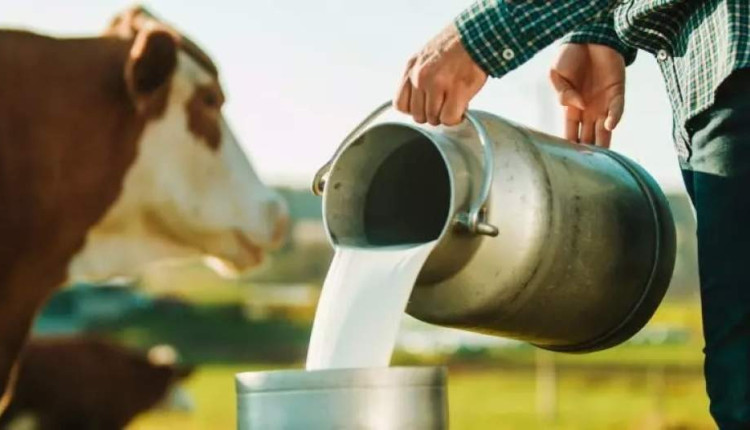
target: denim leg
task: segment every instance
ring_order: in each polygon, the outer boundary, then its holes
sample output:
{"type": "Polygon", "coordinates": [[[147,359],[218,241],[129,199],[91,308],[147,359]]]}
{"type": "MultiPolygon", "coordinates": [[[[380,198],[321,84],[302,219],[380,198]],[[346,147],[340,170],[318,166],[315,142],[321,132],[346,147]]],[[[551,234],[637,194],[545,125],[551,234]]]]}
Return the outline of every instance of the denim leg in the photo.
{"type": "Polygon", "coordinates": [[[704,368],[712,415],[721,430],[750,429],[750,73],[743,71],[732,76],[720,87],[714,107],[688,122],[693,153],[690,170],[683,170],[683,177],[696,211],[697,221],[698,253],[705,346],[705,359],[704,368]]]}
{"type": "Polygon", "coordinates": [[[698,220],[698,253],[705,346],[705,372],[708,394],[711,401],[711,412],[721,430],[750,429],[750,175],[729,178],[691,171],[692,193],[698,220]]]}

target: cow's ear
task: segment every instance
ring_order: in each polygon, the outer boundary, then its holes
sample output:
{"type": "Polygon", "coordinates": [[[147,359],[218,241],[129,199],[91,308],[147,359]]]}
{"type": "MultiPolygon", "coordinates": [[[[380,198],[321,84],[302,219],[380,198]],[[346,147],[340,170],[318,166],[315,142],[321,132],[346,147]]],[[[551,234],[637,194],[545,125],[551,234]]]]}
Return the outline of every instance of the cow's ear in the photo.
{"type": "Polygon", "coordinates": [[[168,86],[177,64],[177,37],[167,29],[156,26],[150,26],[138,33],[133,44],[126,62],[124,74],[127,90],[138,112],[144,115],[161,112],[165,106],[168,86]]]}
{"type": "Polygon", "coordinates": [[[184,380],[192,375],[195,371],[195,367],[190,365],[183,365],[175,366],[175,376],[178,381],[184,380]]]}
{"type": "Polygon", "coordinates": [[[114,17],[107,28],[104,32],[105,35],[113,35],[127,39],[135,37],[136,34],[143,25],[146,18],[153,16],[140,6],[135,6],[125,10],[114,17]]]}
{"type": "Polygon", "coordinates": [[[114,17],[110,22],[108,26],[104,31],[104,36],[114,36],[126,39],[131,39],[135,37],[137,33],[149,25],[157,24],[166,26],[166,24],[147,9],[140,5],[136,5],[125,10],[114,17]]]}

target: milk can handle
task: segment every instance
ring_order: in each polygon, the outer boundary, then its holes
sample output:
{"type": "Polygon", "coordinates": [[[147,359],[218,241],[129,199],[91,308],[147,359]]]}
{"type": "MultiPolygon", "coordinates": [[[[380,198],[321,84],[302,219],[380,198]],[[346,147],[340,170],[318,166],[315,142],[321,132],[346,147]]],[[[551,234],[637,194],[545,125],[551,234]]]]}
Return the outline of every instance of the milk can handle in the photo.
{"type": "MultiPolygon", "coordinates": [[[[456,220],[459,225],[472,233],[490,236],[498,236],[498,228],[485,221],[488,202],[492,186],[494,167],[494,156],[492,144],[484,126],[471,111],[466,111],[465,116],[477,132],[484,156],[484,175],[478,198],[471,205],[467,213],[457,214],[456,220]]],[[[312,190],[315,195],[322,195],[327,177],[332,163],[349,144],[369,125],[379,116],[392,106],[392,101],[388,101],[378,107],[347,135],[330,160],[318,170],[313,181],[312,190]]]]}

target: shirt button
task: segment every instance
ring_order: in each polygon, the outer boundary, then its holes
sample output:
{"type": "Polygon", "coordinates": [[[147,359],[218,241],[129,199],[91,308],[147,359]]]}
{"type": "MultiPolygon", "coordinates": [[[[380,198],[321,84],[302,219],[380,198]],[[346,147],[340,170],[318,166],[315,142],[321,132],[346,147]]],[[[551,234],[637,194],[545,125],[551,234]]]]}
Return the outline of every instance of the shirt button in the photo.
{"type": "Polygon", "coordinates": [[[506,60],[512,60],[515,56],[515,54],[513,50],[509,48],[505,48],[502,53],[502,57],[506,60]]]}
{"type": "Polygon", "coordinates": [[[666,60],[669,58],[669,54],[668,53],[666,50],[662,49],[657,52],[657,57],[656,55],[657,60],[662,61],[666,60]]]}

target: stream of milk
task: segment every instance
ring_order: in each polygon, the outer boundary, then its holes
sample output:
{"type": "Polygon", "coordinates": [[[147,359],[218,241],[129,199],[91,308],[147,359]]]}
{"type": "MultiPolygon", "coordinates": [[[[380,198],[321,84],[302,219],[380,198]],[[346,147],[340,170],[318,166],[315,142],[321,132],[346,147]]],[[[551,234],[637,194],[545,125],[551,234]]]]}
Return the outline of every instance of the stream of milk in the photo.
{"type": "Polygon", "coordinates": [[[306,363],[306,370],[342,368],[385,367],[389,365],[401,321],[409,297],[421,269],[437,241],[418,244],[365,248],[338,246],[326,277],[316,312],[306,363]]]}

